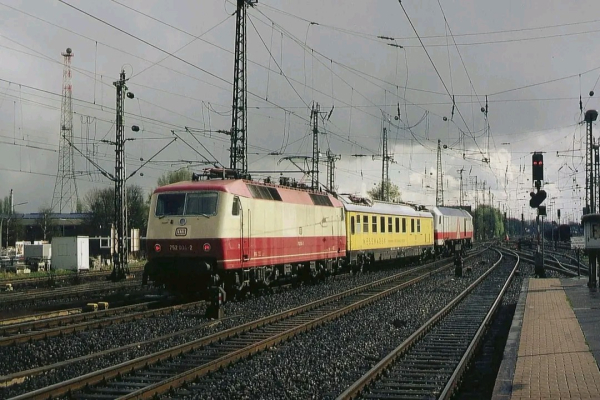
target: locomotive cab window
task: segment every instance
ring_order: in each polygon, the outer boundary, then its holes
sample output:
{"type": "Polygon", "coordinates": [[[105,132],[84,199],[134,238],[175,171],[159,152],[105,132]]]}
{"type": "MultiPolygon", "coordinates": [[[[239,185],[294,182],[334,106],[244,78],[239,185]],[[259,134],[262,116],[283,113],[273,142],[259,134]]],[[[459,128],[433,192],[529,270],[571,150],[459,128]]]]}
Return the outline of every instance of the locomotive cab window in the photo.
{"type": "MultiPolygon", "coordinates": [[[[356,231],[357,233],[361,233],[361,219],[360,215],[357,215],[356,218],[356,231]]],[[[352,220],[353,222],[353,219],[352,220]]]]}
{"type": "Polygon", "coordinates": [[[353,215],[351,218],[350,224],[351,230],[351,234],[354,235],[355,233],[355,218],[353,215]]]}
{"type": "Polygon", "coordinates": [[[158,195],[155,213],[158,216],[162,216],[183,215],[184,211],[186,194],[184,193],[166,193],[158,195]]]}
{"type": "Polygon", "coordinates": [[[155,216],[203,215],[208,216],[217,215],[217,206],[218,192],[197,192],[195,193],[164,193],[158,195],[155,216]]]}
{"type": "Polygon", "coordinates": [[[199,192],[195,193],[188,193],[186,202],[185,211],[185,215],[216,215],[217,211],[217,201],[218,193],[214,192],[199,192]]]}
{"type": "Polygon", "coordinates": [[[241,204],[239,198],[240,197],[234,197],[232,209],[232,215],[234,216],[238,216],[240,213],[241,204]]]}

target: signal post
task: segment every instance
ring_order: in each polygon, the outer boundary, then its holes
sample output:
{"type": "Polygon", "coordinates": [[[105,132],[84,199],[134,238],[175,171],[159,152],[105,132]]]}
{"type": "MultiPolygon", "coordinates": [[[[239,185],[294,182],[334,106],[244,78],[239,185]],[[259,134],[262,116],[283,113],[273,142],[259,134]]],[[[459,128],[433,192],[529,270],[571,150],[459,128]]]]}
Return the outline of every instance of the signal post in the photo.
{"type": "Polygon", "coordinates": [[[544,260],[544,245],[543,222],[543,217],[546,216],[546,207],[541,205],[547,196],[547,193],[541,188],[543,179],[543,154],[539,152],[534,152],[532,158],[532,179],[534,183],[535,191],[530,193],[530,207],[537,209],[538,212],[536,217],[537,239],[537,250],[534,257],[535,267],[535,275],[539,277],[545,277],[544,260]],[[542,219],[541,252],[540,251],[540,216],[542,219]]]}

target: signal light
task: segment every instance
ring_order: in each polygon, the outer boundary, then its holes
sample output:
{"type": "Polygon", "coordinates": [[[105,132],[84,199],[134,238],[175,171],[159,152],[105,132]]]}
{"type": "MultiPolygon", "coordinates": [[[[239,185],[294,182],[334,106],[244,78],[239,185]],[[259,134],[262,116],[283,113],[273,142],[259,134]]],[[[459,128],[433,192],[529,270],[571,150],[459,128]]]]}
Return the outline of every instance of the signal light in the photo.
{"type": "Polygon", "coordinates": [[[532,157],[532,173],[533,181],[541,181],[544,179],[543,168],[543,154],[541,153],[534,153],[532,157]]]}
{"type": "Polygon", "coordinates": [[[543,190],[538,190],[537,193],[531,192],[530,195],[531,196],[530,203],[530,207],[535,208],[539,207],[544,200],[546,199],[547,195],[545,191],[543,190]]]}
{"type": "Polygon", "coordinates": [[[155,252],[160,252],[161,250],[161,245],[159,244],[155,244],[154,248],[155,252]]]}
{"type": "Polygon", "coordinates": [[[205,243],[203,246],[203,250],[206,252],[209,252],[211,249],[211,245],[209,243],[205,243]]]}

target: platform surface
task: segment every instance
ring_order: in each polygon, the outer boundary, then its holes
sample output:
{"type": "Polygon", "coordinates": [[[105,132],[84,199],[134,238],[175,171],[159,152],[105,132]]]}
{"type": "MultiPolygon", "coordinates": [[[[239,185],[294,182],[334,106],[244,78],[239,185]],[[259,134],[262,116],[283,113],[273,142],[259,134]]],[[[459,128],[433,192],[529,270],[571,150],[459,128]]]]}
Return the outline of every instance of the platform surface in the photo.
{"type": "Polygon", "coordinates": [[[589,289],[585,280],[530,279],[520,300],[521,314],[518,305],[502,365],[499,372],[493,399],[600,399],[600,372],[595,355],[600,357],[600,297],[597,292],[589,289]]]}

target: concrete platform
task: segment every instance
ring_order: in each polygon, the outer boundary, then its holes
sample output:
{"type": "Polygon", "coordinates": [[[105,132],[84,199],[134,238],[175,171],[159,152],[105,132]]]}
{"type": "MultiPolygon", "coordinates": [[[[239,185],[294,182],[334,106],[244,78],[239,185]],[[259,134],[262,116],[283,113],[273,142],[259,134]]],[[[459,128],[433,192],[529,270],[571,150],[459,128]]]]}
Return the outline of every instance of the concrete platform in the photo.
{"type": "Polygon", "coordinates": [[[587,279],[532,279],[524,282],[493,394],[493,399],[600,399],[600,371],[597,364],[600,359],[600,292],[587,288],[587,279]]]}

